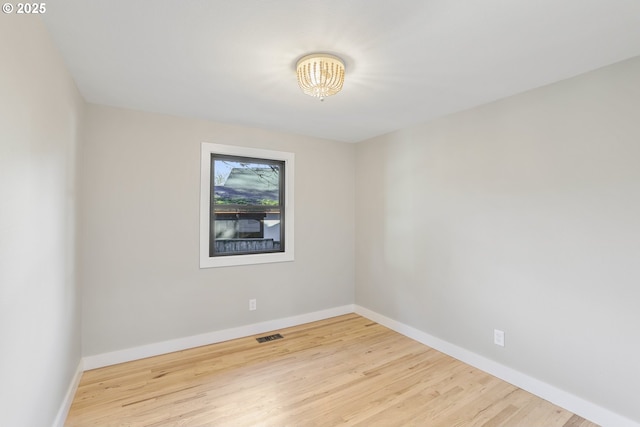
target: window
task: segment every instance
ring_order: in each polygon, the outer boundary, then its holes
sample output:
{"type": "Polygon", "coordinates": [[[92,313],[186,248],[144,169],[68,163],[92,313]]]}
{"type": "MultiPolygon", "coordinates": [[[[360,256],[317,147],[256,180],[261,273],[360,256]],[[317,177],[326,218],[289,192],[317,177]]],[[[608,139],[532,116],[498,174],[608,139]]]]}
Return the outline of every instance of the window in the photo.
{"type": "Polygon", "coordinates": [[[200,268],[288,261],[293,261],[293,168],[294,155],[289,153],[207,143],[203,143],[201,157],[201,221],[200,268]]]}
{"type": "Polygon", "coordinates": [[[224,155],[213,153],[211,157],[211,170],[213,194],[211,201],[210,214],[211,234],[209,248],[209,257],[272,252],[284,252],[285,248],[284,233],[285,229],[284,194],[285,161],[281,161],[224,155]]]}

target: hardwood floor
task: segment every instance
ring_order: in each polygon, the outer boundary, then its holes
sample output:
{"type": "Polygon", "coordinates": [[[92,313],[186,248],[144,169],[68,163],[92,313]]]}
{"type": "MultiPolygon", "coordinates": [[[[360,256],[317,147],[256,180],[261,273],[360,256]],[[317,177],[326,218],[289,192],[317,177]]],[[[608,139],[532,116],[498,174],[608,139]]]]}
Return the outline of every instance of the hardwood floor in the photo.
{"type": "Polygon", "coordinates": [[[501,426],[592,427],[596,425],[533,395],[355,314],[351,314],[278,331],[283,339],[258,344],[254,336],[84,372],[65,425],[69,427],[103,426],[153,427],[162,426],[444,426],[448,427],[477,426],[501,426]]]}

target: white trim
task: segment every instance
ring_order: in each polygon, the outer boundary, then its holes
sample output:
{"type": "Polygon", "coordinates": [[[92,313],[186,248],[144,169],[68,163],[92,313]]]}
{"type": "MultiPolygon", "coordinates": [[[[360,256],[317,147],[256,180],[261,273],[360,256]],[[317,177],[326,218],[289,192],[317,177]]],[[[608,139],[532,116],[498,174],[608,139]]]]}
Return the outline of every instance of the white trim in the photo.
{"type": "Polygon", "coordinates": [[[238,146],[234,146],[202,142],[201,147],[200,213],[200,268],[220,267],[278,262],[294,261],[294,195],[295,157],[293,153],[238,146]],[[285,201],[284,222],[284,252],[216,257],[209,257],[210,215],[210,203],[211,153],[285,161],[285,192],[284,197],[285,201]]]}
{"type": "Polygon", "coordinates": [[[438,338],[412,327],[355,304],[356,313],[430,347],[486,372],[580,416],[604,427],[640,427],[639,423],[549,384],[496,362],[478,354],[438,338]]]}
{"type": "Polygon", "coordinates": [[[639,423],[563,390],[473,352],[455,345],[400,322],[358,305],[351,304],[305,314],[273,320],[177,339],[107,353],[84,357],[80,363],[54,423],[52,427],[63,427],[83,370],[88,370],[172,352],[277,330],[354,312],[419,342],[497,377],[604,427],[640,427],[639,423]]]}
{"type": "Polygon", "coordinates": [[[354,312],[353,304],[328,309],[285,318],[272,320],[193,336],[175,339],[112,352],[84,357],[84,369],[88,370],[130,361],[168,353],[253,335],[308,323],[354,312]]]}
{"type": "Polygon", "coordinates": [[[66,394],[60,407],[53,424],[52,427],[64,427],[65,422],[79,384],[81,379],[82,374],[84,370],[83,360],[81,359],[78,364],[76,371],[70,383],[66,394]]]}

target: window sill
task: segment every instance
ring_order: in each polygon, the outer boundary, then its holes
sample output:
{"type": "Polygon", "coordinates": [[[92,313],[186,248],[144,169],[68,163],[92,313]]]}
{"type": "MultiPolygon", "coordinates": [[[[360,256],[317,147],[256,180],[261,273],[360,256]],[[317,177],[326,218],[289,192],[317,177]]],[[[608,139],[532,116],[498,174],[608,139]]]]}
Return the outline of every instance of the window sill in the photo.
{"type": "Polygon", "coordinates": [[[231,255],[215,257],[205,257],[200,259],[200,268],[224,267],[246,265],[283,262],[287,262],[294,261],[294,257],[292,253],[286,252],[279,252],[277,253],[253,254],[231,255]]]}

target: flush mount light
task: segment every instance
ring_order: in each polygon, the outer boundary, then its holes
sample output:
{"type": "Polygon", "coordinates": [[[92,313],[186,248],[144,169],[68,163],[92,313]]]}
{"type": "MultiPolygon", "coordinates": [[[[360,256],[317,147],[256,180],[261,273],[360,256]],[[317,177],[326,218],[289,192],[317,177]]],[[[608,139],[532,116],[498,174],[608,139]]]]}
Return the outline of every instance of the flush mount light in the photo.
{"type": "Polygon", "coordinates": [[[302,57],[297,63],[297,78],[299,86],[305,94],[318,98],[322,101],[326,97],[333,95],[339,92],[342,88],[344,81],[345,66],[343,60],[333,55],[317,53],[302,57]]]}

